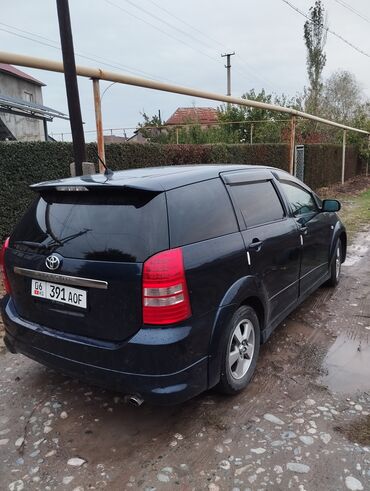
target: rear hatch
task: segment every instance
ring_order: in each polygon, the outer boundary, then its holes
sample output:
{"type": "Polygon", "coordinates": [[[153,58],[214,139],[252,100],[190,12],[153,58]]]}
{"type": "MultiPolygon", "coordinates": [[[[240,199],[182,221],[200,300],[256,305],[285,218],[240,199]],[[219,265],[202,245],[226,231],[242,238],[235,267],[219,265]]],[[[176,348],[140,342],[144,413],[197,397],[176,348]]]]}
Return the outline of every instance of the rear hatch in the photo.
{"type": "Polygon", "coordinates": [[[142,322],[141,278],[143,262],[150,256],[169,247],[166,203],[164,193],[127,188],[96,188],[89,189],[80,187],[75,191],[59,191],[52,189],[41,190],[40,195],[30,207],[12,234],[7,255],[7,269],[16,310],[21,317],[52,329],[97,339],[111,341],[125,340],[140,329],[142,322]]]}

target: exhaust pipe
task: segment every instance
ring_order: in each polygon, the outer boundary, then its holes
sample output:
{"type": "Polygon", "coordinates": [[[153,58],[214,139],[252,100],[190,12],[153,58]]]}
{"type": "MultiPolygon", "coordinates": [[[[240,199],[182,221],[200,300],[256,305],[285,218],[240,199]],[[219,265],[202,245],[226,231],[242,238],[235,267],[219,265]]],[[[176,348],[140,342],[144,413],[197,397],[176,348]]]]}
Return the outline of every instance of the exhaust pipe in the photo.
{"type": "Polygon", "coordinates": [[[129,395],[125,398],[128,403],[136,407],[140,407],[143,404],[144,400],[138,395],[129,395]]]}

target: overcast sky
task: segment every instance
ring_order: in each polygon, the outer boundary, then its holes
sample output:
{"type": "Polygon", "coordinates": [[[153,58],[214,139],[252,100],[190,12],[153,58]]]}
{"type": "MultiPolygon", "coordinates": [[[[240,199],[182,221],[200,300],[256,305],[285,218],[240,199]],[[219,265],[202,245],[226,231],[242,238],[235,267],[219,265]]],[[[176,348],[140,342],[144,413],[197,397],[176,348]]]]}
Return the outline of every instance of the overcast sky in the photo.
{"type": "MultiPolygon", "coordinates": [[[[226,80],[225,59],[219,55],[229,50],[237,53],[232,59],[232,94],[238,96],[253,88],[292,95],[301,90],[307,82],[306,71],[306,53],[303,38],[303,26],[305,19],[281,0],[185,0],[70,0],[70,4],[75,52],[98,61],[75,56],[77,64],[124,72],[225,94],[226,80]]],[[[1,50],[52,59],[61,60],[61,50],[46,45],[60,46],[55,0],[12,0],[1,5],[0,40],[1,50]],[[43,44],[11,34],[7,31],[36,40],[43,44]]],[[[116,84],[108,89],[102,100],[104,128],[119,128],[136,126],[142,119],[140,113],[144,111],[151,115],[160,109],[165,120],[180,106],[218,106],[204,100],[116,84]]],[[[325,0],[329,28],[370,54],[370,0],[325,0]],[[354,8],[362,17],[350,11],[345,5],[354,8]]],[[[370,98],[370,60],[329,33],[326,47],[327,64],[324,70],[325,78],[338,69],[348,70],[354,73],[366,93],[370,98]]],[[[48,85],[43,90],[44,104],[67,114],[67,105],[63,75],[44,71],[23,69],[48,85]]],[[[78,78],[85,131],[95,129],[91,80],[78,78]]],[[[49,133],[69,132],[69,122],[56,119],[49,126],[49,133]]],[[[307,13],[314,0],[290,0],[293,5],[307,13]]],[[[109,82],[101,82],[101,90],[108,86],[109,82]]]]}

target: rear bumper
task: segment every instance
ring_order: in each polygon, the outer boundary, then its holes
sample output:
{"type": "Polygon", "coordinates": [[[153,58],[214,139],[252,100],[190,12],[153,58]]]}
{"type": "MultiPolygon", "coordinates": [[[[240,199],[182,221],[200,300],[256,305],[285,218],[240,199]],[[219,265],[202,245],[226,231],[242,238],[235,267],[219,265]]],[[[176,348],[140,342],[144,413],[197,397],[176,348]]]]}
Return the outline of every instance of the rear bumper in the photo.
{"type": "Polygon", "coordinates": [[[208,358],[207,354],[190,363],[185,351],[186,341],[190,342],[193,327],[184,325],[174,328],[162,329],[160,336],[157,329],[143,329],[127,342],[116,344],[83,338],[48,329],[19,317],[11,299],[5,298],[1,307],[5,328],[5,344],[12,353],[21,353],[38,362],[90,383],[128,394],[139,395],[146,401],[158,404],[177,404],[189,399],[207,389],[208,385],[208,358]],[[166,371],[166,363],[161,363],[164,357],[175,357],[173,366],[178,370],[163,373],[163,365],[166,371]]]}

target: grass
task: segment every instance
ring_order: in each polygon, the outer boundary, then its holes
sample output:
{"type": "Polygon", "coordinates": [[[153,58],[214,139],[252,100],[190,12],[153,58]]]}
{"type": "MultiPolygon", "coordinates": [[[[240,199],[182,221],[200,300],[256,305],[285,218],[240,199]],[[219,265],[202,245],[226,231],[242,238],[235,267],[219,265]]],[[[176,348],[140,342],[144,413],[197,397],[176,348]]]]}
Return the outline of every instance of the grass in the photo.
{"type": "Polygon", "coordinates": [[[349,242],[351,242],[355,234],[370,225],[370,189],[357,195],[339,199],[342,203],[342,208],[339,215],[346,227],[349,238],[349,242]]]}
{"type": "Polygon", "coordinates": [[[340,200],[342,204],[342,208],[339,214],[340,217],[347,229],[347,233],[349,238],[349,242],[352,242],[354,236],[358,232],[370,225],[370,188],[368,190],[356,196],[349,196],[340,200]]]}
{"type": "Polygon", "coordinates": [[[339,184],[317,190],[318,194],[322,199],[329,198],[337,199],[342,203],[342,208],[338,214],[345,225],[348,233],[349,243],[353,241],[355,234],[369,227],[370,225],[370,177],[358,176],[348,181],[343,185],[339,184]]]}
{"type": "Polygon", "coordinates": [[[348,425],[339,425],[333,428],[343,435],[345,435],[348,440],[365,446],[370,444],[370,416],[368,416],[354,421],[348,425]]]}

